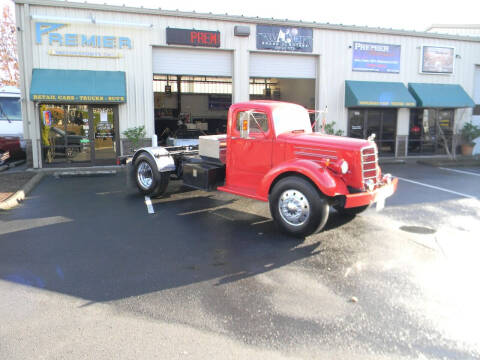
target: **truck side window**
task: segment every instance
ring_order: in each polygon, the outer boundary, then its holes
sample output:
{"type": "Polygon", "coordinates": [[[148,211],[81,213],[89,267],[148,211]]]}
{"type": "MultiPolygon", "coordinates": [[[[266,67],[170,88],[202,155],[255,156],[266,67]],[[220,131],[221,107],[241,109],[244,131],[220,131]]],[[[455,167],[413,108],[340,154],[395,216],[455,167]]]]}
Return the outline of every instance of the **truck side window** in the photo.
{"type": "Polygon", "coordinates": [[[237,113],[236,123],[236,127],[237,131],[240,131],[242,122],[248,115],[249,118],[249,123],[250,133],[260,133],[268,131],[268,121],[267,114],[260,112],[241,111],[237,113]]]}

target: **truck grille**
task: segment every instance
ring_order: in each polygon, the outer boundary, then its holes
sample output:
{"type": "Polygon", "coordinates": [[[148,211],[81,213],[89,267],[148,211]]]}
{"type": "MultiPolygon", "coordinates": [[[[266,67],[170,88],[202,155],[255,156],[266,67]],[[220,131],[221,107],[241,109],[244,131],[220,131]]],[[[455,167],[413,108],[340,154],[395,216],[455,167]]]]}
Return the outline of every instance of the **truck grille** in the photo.
{"type": "Polygon", "coordinates": [[[378,154],[377,149],[375,145],[366,147],[361,150],[362,170],[363,184],[367,179],[372,179],[376,185],[377,181],[377,176],[378,154]]]}

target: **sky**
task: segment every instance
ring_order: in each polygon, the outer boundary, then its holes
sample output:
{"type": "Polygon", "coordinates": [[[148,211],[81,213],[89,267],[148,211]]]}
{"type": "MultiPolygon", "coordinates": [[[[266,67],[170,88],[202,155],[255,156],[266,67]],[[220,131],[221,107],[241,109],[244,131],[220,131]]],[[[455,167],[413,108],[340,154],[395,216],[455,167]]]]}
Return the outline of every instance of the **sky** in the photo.
{"type": "MultiPolygon", "coordinates": [[[[160,7],[167,10],[193,11],[218,14],[241,15],[252,17],[298,20],[311,22],[313,21],[325,23],[389,28],[421,31],[425,31],[431,24],[480,24],[480,0],[457,0],[453,1],[429,0],[401,0],[397,1],[385,0],[381,1],[355,0],[332,0],[328,1],[312,0],[277,1],[273,0],[242,0],[238,1],[218,0],[201,1],[197,0],[178,0],[174,1],[145,0],[141,1],[129,0],[87,0],[92,3],[105,3],[113,5],[124,5],[135,7],[156,8],[160,7]]],[[[9,3],[13,4],[12,0],[0,0],[0,5],[9,3]]]]}

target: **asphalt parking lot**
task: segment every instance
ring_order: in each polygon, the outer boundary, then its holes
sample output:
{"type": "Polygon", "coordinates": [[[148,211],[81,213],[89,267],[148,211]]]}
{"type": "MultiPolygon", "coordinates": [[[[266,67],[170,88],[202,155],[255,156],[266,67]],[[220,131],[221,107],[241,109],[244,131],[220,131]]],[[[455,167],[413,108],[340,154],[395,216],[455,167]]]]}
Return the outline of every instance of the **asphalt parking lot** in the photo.
{"type": "Polygon", "coordinates": [[[411,164],[383,166],[383,170],[400,177],[399,188],[381,213],[371,209],[354,219],[341,217],[332,210],[329,222],[322,233],[300,240],[280,234],[271,221],[266,204],[217,192],[209,193],[184,189],[179,181],[173,181],[166,197],[151,200],[151,204],[134,191],[125,188],[125,176],[45,178],[20,207],[0,215],[0,358],[11,359],[41,358],[102,358],[237,359],[244,358],[389,359],[480,359],[478,262],[480,218],[480,168],[438,168],[411,164]]]}

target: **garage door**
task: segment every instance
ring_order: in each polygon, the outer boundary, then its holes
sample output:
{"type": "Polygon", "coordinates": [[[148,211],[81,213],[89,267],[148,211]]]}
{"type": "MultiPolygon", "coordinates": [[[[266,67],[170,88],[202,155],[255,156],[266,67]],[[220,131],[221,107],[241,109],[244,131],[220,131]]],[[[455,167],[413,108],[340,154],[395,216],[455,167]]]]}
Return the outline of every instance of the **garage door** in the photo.
{"type": "Polygon", "coordinates": [[[266,54],[250,53],[250,77],[297,78],[316,79],[316,69],[317,65],[316,57],[312,56],[273,54],[266,54]]]}
{"type": "Polygon", "coordinates": [[[153,48],[153,74],[183,75],[194,75],[217,76],[232,76],[232,57],[230,52],[224,51],[193,49],[163,48],[153,48]]]}

